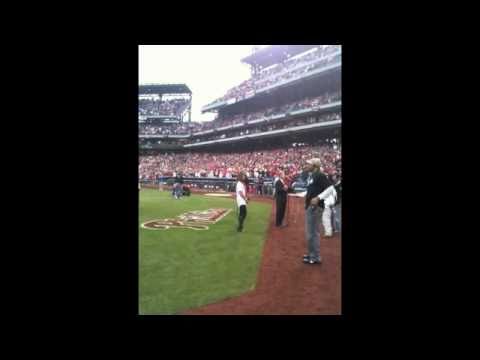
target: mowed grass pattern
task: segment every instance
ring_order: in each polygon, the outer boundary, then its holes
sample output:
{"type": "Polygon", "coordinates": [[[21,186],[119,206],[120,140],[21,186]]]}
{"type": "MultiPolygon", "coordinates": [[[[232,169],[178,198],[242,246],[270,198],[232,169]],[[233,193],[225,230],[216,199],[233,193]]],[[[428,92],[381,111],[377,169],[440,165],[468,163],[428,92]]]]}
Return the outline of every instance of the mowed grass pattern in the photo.
{"type": "Polygon", "coordinates": [[[151,189],[141,189],[140,194],[140,215],[139,224],[149,220],[174,217],[188,211],[219,207],[233,209],[230,213],[218,222],[209,226],[209,230],[174,229],[158,230],[139,229],[140,236],[139,243],[140,249],[139,310],[140,314],[176,314],[185,310],[237,296],[254,288],[261,258],[262,251],[270,217],[271,205],[253,202],[248,204],[248,212],[244,232],[240,233],[236,231],[237,218],[233,198],[216,198],[193,194],[180,200],[173,199],[169,193],[151,189]]]}

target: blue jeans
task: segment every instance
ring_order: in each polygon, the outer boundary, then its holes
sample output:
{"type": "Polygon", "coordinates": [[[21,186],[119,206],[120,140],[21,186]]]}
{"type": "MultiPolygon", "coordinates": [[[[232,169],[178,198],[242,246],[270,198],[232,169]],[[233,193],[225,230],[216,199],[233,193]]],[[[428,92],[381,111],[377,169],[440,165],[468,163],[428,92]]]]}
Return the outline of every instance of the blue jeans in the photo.
{"type": "Polygon", "coordinates": [[[340,232],[341,230],[341,203],[334,206],[334,227],[335,227],[334,231],[336,232],[340,232]]]}
{"type": "Polygon", "coordinates": [[[174,194],[176,197],[180,197],[182,194],[182,188],[181,184],[175,184],[174,187],[174,194]]]}
{"type": "Polygon", "coordinates": [[[317,206],[310,206],[306,209],[305,218],[305,232],[307,244],[308,255],[312,258],[319,259],[320,257],[320,230],[321,216],[322,210],[317,206]]]}

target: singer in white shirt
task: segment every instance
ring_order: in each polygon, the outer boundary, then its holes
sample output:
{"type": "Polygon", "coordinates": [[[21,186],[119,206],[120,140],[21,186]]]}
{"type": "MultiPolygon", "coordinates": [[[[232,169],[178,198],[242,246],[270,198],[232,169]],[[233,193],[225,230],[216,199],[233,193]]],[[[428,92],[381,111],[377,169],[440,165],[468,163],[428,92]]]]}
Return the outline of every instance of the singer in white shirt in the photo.
{"type": "Polygon", "coordinates": [[[243,224],[247,214],[247,210],[246,206],[248,202],[247,193],[246,189],[248,183],[248,179],[244,172],[240,172],[238,176],[238,180],[236,186],[236,200],[239,211],[238,224],[237,231],[242,233],[243,229],[243,224]]]}

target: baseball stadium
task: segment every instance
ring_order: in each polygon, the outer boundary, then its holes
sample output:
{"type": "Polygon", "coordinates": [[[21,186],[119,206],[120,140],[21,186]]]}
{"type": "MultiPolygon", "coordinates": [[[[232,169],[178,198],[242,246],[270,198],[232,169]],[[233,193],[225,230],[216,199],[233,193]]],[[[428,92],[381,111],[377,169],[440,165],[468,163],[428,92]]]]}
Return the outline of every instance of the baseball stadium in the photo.
{"type": "Polygon", "coordinates": [[[192,105],[195,101],[196,90],[188,82],[140,83],[138,96],[139,164],[139,315],[341,315],[341,181],[342,177],[341,154],[341,45],[271,45],[254,48],[249,54],[237,60],[250,71],[249,79],[221,91],[224,95],[201,105],[201,113],[213,117],[211,121],[196,121],[192,105]],[[320,200],[317,223],[312,226],[306,216],[311,205],[306,203],[312,182],[304,164],[316,164],[325,181],[335,194],[320,200]],[[305,261],[310,225],[317,231],[321,261],[305,261]]]}

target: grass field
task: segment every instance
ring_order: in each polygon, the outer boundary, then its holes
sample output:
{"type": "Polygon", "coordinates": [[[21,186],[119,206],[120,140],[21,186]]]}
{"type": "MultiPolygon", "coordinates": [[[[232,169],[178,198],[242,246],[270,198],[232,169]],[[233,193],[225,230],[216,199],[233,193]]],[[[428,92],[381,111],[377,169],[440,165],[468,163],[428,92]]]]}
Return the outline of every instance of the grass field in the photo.
{"type": "Polygon", "coordinates": [[[173,217],[192,210],[205,210],[209,208],[219,207],[233,209],[230,213],[218,222],[209,226],[209,230],[173,229],[161,230],[139,229],[140,236],[139,310],[139,314],[176,314],[185,310],[239,295],[254,288],[260,263],[261,255],[270,217],[270,205],[263,203],[249,203],[244,233],[236,233],[237,222],[233,198],[212,198],[202,195],[193,194],[180,200],[173,199],[168,191],[162,192],[151,189],[141,189],[140,194],[140,215],[139,224],[149,220],[173,217]]]}

